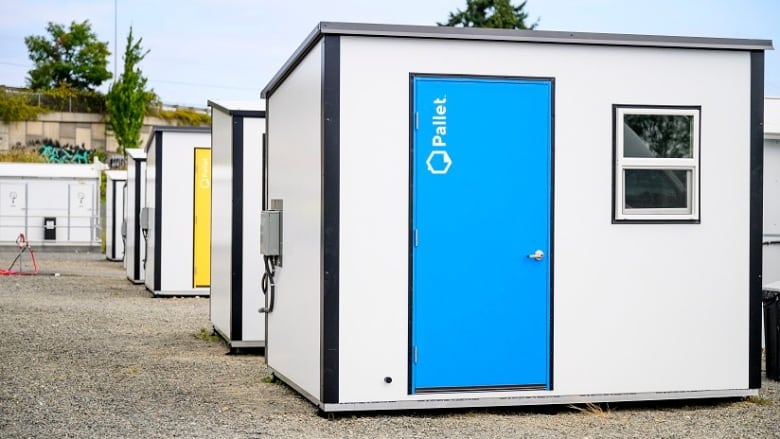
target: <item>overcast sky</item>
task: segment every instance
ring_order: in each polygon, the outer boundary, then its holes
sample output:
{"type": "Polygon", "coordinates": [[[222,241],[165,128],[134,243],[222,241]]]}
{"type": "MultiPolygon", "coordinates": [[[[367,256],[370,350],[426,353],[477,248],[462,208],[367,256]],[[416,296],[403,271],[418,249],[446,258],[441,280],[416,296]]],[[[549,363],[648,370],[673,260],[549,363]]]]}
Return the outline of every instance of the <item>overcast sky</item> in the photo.
{"type": "MultiPolygon", "coordinates": [[[[208,99],[257,99],[260,91],[319,21],[336,21],[427,25],[446,20],[448,13],[465,6],[466,0],[303,0],[299,1],[231,0],[0,0],[0,85],[24,86],[27,73],[32,66],[23,39],[29,35],[46,35],[45,28],[49,21],[65,24],[89,19],[100,40],[108,42],[111,53],[109,70],[113,72],[115,46],[121,74],[122,55],[129,27],[133,26],[135,35],[143,38],[143,47],[152,50],[140,66],[149,80],[149,84],[165,103],[205,107],[208,99]]],[[[533,22],[538,20],[538,29],[549,30],[767,39],[780,47],[780,0],[528,0],[526,8],[533,22]]],[[[769,51],[766,58],[765,89],[767,96],[780,96],[780,51],[769,51]]]]}

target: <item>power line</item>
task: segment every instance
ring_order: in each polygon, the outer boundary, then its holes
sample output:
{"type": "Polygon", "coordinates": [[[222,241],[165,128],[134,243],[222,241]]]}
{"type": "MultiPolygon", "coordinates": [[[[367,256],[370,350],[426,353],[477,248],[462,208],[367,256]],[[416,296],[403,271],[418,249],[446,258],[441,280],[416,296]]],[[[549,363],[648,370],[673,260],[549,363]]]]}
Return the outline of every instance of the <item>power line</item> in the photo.
{"type": "Polygon", "coordinates": [[[32,67],[31,65],[27,64],[22,64],[10,62],[0,61],[0,64],[5,65],[15,66],[20,67],[28,68],[32,67]]]}
{"type": "Polygon", "coordinates": [[[245,90],[259,90],[261,87],[240,87],[220,85],[213,84],[195,83],[177,81],[161,80],[149,79],[149,82],[155,83],[159,83],[176,85],[193,86],[198,87],[217,88],[222,89],[245,90]]]}

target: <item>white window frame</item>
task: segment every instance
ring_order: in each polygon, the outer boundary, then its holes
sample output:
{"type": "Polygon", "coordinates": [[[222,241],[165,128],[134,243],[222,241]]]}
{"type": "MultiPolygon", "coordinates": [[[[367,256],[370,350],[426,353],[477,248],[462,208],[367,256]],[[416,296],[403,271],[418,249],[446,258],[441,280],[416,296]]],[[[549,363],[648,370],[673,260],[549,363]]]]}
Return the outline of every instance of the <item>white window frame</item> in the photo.
{"type": "Polygon", "coordinates": [[[614,110],[615,159],[614,190],[614,221],[634,221],[699,222],[700,184],[700,162],[699,157],[700,151],[700,107],[665,107],[621,106],[615,105],[614,110]],[[662,158],[624,157],[624,116],[629,114],[652,115],[673,115],[692,116],[692,153],[690,158],[662,158]],[[625,171],[630,169],[663,170],[682,170],[690,172],[690,176],[688,192],[688,208],[626,208],[625,203],[625,171]]]}

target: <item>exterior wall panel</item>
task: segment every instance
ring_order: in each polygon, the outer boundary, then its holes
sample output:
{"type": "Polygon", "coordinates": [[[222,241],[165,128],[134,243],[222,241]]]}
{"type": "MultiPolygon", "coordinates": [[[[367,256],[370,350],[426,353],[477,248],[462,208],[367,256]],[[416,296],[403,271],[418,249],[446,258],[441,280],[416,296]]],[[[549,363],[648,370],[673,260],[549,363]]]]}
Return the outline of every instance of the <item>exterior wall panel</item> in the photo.
{"type": "Polygon", "coordinates": [[[320,341],[322,209],[321,159],[321,100],[322,88],[321,79],[322,47],[319,43],[301,62],[284,83],[268,100],[268,200],[283,199],[283,267],[277,271],[277,301],[273,312],[267,315],[267,360],[270,367],[298,385],[303,391],[316,398],[320,396],[320,341]]]}

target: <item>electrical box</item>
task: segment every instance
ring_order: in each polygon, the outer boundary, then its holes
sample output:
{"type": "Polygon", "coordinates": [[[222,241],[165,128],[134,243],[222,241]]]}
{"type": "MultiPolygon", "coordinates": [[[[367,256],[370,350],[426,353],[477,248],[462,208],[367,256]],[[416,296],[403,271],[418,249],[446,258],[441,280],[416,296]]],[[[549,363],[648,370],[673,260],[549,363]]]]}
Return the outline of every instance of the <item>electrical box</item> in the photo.
{"type": "Polygon", "coordinates": [[[275,210],[269,210],[261,212],[261,231],[260,250],[263,255],[268,256],[281,256],[281,211],[275,210]]]}
{"type": "Polygon", "coordinates": [[[143,207],[140,212],[139,218],[140,228],[143,230],[148,230],[149,228],[149,208],[147,207],[143,207]]]}

